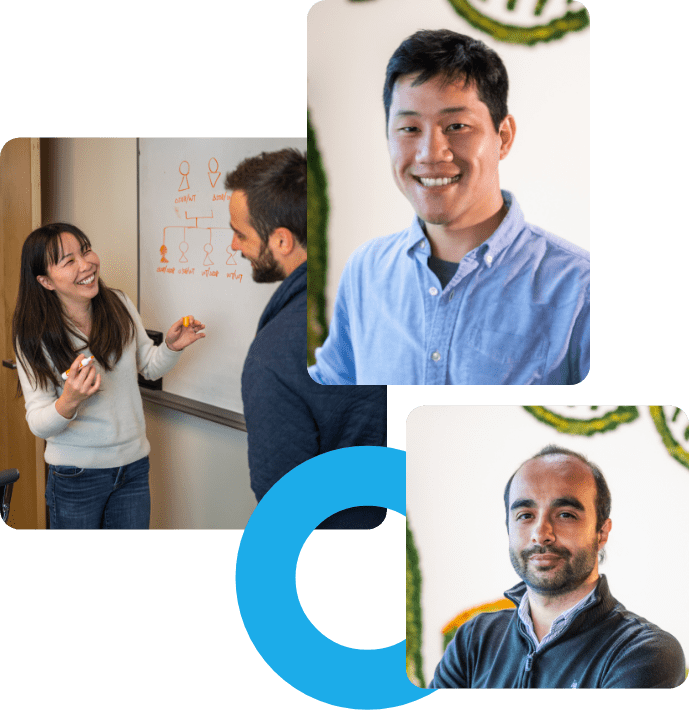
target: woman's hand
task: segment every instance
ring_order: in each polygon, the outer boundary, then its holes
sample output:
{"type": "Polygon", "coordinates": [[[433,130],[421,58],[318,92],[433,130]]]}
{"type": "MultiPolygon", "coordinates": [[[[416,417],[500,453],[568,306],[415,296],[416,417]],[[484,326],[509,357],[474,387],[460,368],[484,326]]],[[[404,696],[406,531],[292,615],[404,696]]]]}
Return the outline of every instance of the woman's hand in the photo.
{"type": "Polygon", "coordinates": [[[84,358],[84,354],[79,354],[77,358],[71,365],[68,378],[65,382],[63,392],[56,404],[56,408],[59,414],[67,419],[72,419],[79,405],[98,391],[101,383],[101,375],[95,371],[95,360],[83,367],[79,367],[81,362],[84,358]]]}
{"type": "Polygon", "coordinates": [[[199,332],[204,329],[205,325],[198,321],[192,316],[186,316],[173,324],[166,335],[165,341],[169,349],[173,351],[180,351],[200,339],[205,337],[205,333],[199,332]],[[188,326],[183,325],[185,318],[188,318],[188,326]]]}

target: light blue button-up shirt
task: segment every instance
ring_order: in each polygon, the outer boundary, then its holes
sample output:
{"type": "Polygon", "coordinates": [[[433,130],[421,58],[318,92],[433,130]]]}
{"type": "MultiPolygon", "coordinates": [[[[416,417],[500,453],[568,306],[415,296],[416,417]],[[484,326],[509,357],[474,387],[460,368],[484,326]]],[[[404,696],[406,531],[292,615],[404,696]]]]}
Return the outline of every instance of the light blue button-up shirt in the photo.
{"type": "Polygon", "coordinates": [[[343,272],[327,341],[316,352],[317,363],[308,369],[313,379],[323,384],[577,384],[589,371],[589,252],[525,222],[521,209],[510,193],[502,192],[508,212],[496,232],[462,259],[453,278],[444,289],[427,264],[432,249],[417,217],[409,230],[367,242],[354,252],[343,272]]]}

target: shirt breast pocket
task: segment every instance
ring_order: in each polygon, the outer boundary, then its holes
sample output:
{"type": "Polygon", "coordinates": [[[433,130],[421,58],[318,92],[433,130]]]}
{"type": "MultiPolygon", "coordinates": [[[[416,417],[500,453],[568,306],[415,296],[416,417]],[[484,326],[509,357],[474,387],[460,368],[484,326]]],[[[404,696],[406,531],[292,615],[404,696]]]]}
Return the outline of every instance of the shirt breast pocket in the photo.
{"type": "Polygon", "coordinates": [[[537,332],[526,334],[518,334],[475,327],[469,331],[465,344],[464,356],[459,363],[468,384],[539,384],[544,378],[549,346],[549,340],[537,332]]]}

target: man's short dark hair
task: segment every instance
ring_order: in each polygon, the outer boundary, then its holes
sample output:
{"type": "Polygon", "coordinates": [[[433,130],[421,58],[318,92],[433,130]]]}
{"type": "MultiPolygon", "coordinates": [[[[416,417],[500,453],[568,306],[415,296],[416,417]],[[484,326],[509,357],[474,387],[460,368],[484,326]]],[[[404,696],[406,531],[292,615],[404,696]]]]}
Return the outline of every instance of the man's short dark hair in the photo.
{"type": "Polygon", "coordinates": [[[245,159],[231,172],[225,176],[225,190],[242,190],[246,194],[250,223],[266,244],[271,234],[280,227],[290,230],[304,249],[307,244],[307,163],[305,154],[293,148],[288,148],[273,152],[264,152],[259,155],[245,159]]]}
{"type": "Polygon", "coordinates": [[[505,487],[504,498],[506,517],[506,524],[509,529],[509,497],[511,484],[514,477],[527,462],[549,455],[562,455],[577,458],[589,467],[594,477],[596,488],[596,530],[599,531],[610,516],[611,506],[611,495],[606,481],[600,469],[583,455],[560,446],[548,445],[533,456],[522,463],[509,479],[505,487]]]}
{"type": "Polygon", "coordinates": [[[402,76],[418,74],[412,85],[417,86],[437,76],[443,76],[448,84],[462,79],[467,85],[475,85],[479,99],[487,106],[496,131],[507,114],[508,77],[506,69],[499,55],[481,41],[449,30],[420,30],[403,41],[388,61],[383,96],[387,128],[393,91],[396,81],[402,76]]]}

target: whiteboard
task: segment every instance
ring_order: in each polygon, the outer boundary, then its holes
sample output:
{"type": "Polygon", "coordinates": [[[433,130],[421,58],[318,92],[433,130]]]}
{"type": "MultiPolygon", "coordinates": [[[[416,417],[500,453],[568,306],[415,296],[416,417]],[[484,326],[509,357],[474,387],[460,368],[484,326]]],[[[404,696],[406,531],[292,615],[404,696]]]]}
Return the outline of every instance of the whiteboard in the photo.
{"type": "Polygon", "coordinates": [[[163,377],[163,391],[243,414],[241,398],[241,372],[261,314],[279,284],[258,284],[253,281],[250,262],[231,249],[232,231],[229,226],[229,195],[224,188],[225,175],[246,157],[287,147],[306,151],[306,138],[143,139],[139,140],[139,310],[146,328],[166,333],[173,322],[186,315],[192,315],[206,325],[206,338],[188,347],[173,370],[163,377]]]}

